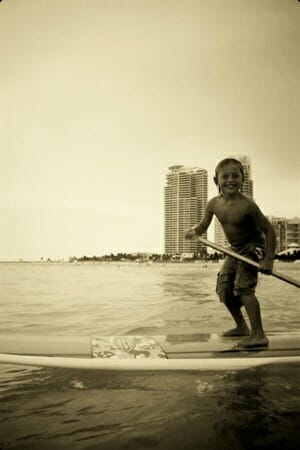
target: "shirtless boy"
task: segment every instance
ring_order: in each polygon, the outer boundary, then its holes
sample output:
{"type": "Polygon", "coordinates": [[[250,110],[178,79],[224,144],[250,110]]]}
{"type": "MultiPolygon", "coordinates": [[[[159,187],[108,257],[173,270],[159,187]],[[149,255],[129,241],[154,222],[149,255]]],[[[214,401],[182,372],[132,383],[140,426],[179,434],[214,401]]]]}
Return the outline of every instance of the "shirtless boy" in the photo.
{"type": "MultiPolygon", "coordinates": [[[[239,161],[233,158],[226,158],[216,166],[214,181],[219,190],[219,195],[213,198],[208,202],[204,216],[200,223],[186,231],[185,238],[190,240],[197,235],[202,235],[208,228],[214,215],[219,219],[225,234],[233,250],[258,262],[260,267],[260,271],[266,274],[270,274],[272,270],[276,244],[276,237],[273,227],[255,203],[240,192],[244,177],[243,166],[239,161]]],[[[237,346],[244,348],[269,345],[263,328],[259,304],[255,294],[258,270],[246,263],[236,260],[231,257],[226,257],[224,263],[217,280],[217,293],[230,312],[236,324],[235,328],[224,333],[225,336],[246,336],[238,342],[237,346]],[[241,311],[243,305],[248,315],[251,330],[250,331],[241,311]]]]}

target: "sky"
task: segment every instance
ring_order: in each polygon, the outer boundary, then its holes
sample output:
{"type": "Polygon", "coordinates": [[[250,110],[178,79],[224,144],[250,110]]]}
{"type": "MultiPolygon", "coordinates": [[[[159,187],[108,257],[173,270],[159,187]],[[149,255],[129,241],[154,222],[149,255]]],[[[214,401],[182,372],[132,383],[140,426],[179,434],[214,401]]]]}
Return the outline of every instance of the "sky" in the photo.
{"type": "Polygon", "coordinates": [[[251,159],[255,200],[266,215],[291,217],[300,216],[299,87],[299,25],[300,3],[296,0],[141,0],[3,0],[0,4],[1,97],[0,108],[0,152],[0,260],[52,259],[141,251],[163,253],[164,243],[163,201],[165,178],[169,166],[179,164],[208,169],[210,198],[217,193],[212,181],[214,169],[218,161],[229,155],[246,155],[251,159]]]}

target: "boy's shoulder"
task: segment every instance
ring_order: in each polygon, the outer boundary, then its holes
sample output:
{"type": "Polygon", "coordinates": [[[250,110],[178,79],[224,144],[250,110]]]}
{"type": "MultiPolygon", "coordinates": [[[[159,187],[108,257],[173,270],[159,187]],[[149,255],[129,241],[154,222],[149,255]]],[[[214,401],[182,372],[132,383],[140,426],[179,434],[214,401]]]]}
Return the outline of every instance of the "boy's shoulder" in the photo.
{"type": "Polygon", "coordinates": [[[220,196],[216,196],[212,198],[208,201],[207,206],[209,209],[213,209],[214,207],[219,201],[221,197],[220,196]]]}
{"type": "Polygon", "coordinates": [[[213,204],[220,200],[222,197],[219,195],[216,196],[212,198],[208,201],[208,204],[213,204]]]}
{"type": "Polygon", "coordinates": [[[222,204],[223,200],[222,196],[218,195],[210,199],[207,204],[207,210],[214,214],[218,211],[222,204]]]}
{"type": "Polygon", "coordinates": [[[251,208],[256,208],[258,207],[254,200],[249,197],[244,195],[245,194],[241,194],[241,201],[242,201],[246,204],[251,208]]]}

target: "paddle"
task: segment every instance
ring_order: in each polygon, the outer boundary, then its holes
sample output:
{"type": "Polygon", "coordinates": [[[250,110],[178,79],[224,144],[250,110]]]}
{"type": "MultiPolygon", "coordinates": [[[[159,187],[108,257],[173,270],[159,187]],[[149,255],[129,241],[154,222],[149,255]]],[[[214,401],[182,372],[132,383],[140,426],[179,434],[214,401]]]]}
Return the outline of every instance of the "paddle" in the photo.
{"type": "MultiPolygon", "coordinates": [[[[218,251],[241,261],[242,261],[259,269],[259,267],[260,267],[258,263],[244,256],[243,256],[228,248],[225,248],[214,243],[210,241],[200,237],[198,237],[198,239],[201,243],[218,251]]],[[[296,280],[287,276],[274,271],[272,271],[270,275],[271,275],[277,278],[295,286],[299,288],[300,288],[300,283],[296,280]]]]}

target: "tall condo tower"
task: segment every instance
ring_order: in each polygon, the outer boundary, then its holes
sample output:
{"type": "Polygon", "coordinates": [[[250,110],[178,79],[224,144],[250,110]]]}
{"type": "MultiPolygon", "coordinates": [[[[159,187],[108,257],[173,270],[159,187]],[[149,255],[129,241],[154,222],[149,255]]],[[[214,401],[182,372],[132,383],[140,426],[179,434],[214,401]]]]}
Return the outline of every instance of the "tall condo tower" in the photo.
{"type": "Polygon", "coordinates": [[[169,166],[169,172],[166,176],[166,184],[164,190],[165,237],[165,254],[171,254],[196,253],[200,252],[203,246],[197,239],[187,240],[184,237],[185,230],[196,224],[202,219],[207,202],[208,188],[208,182],[207,171],[198,167],[188,168],[181,165],[169,166]]]}
{"type": "Polygon", "coordinates": [[[251,162],[249,157],[245,156],[238,156],[237,158],[242,164],[244,171],[244,181],[242,186],[241,191],[244,195],[252,199],[253,199],[253,184],[251,168],[251,162]]]}
{"type": "MultiPolygon", "coordinates": [[[[232,156],[236,159],[240,161],[243,167],[244,171],[244,180],[243,184],[241,188],[241,192],[246,196],[253,199],[253,183],[251,169],[251,162],[249,157],[245,156],[232,156]]],[[[228,242],[226,238],[221,225],[217,218],[215,216],[215,243],[222,246],[228,246],[228,242]]]]}

